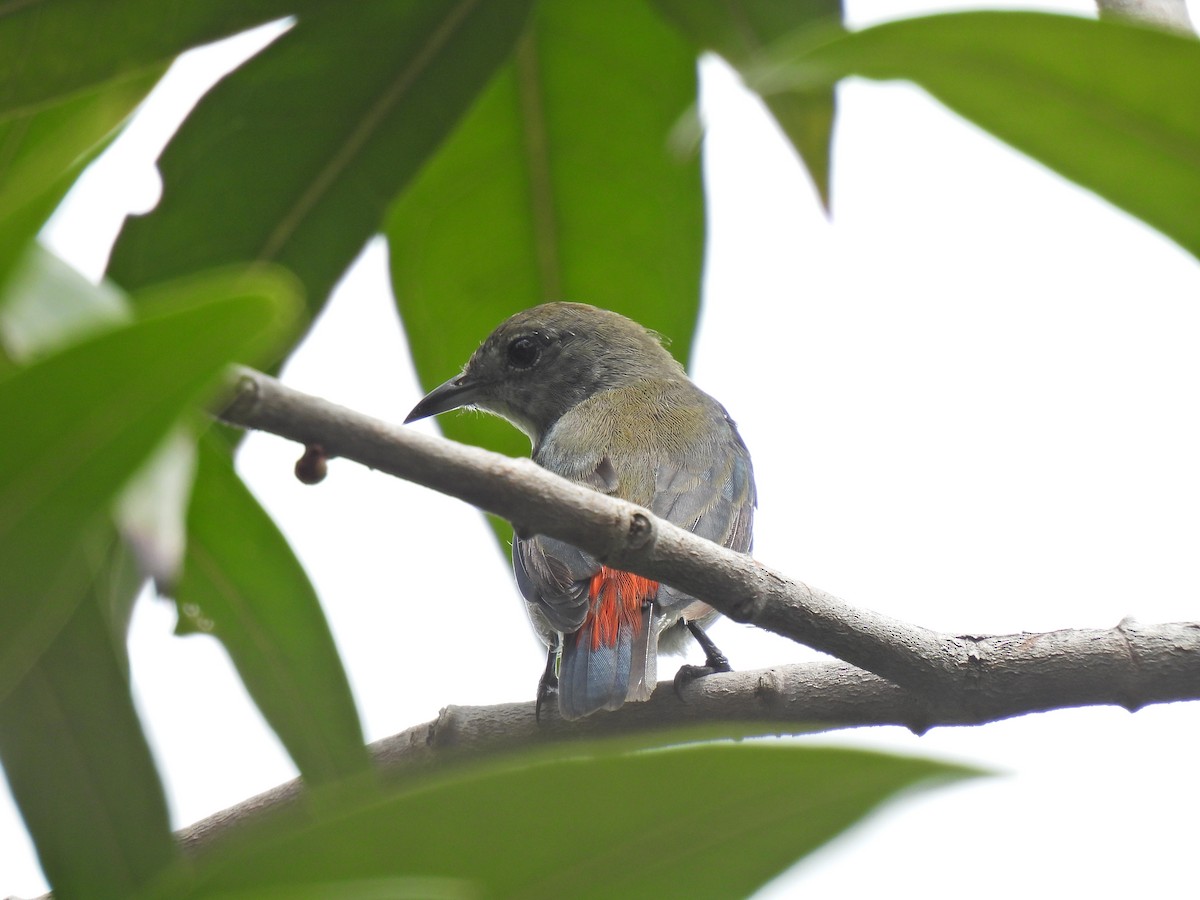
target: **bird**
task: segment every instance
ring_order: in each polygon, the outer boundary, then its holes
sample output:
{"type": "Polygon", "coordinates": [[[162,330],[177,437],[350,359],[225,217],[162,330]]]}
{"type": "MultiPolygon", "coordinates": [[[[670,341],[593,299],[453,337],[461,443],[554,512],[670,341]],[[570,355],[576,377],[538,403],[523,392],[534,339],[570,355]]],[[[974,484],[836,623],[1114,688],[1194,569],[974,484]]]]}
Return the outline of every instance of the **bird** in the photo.
{"type": "MultiPolygon", "coordinates": [[[[459,374],[429,392],[406,417],[406,423],[460,408],[473,408],[504,417],[530,437],[534,462],[565,479],[647,508],[656,515],[736,552],[750,552],[757,496],[750,454],[726,408],[694,384],[657,334],[621,314],[582,303],[550,301],[506,318],[481,344],[459,374]]],[[[683,653],[692,637],[706,654],[704,666],[682,666],[674,680],[677,694],[692,679],[731,668],[705,630],[720,614],[705,602],[664,584],[603,565],[593,555],[546,535],[517,535],[512,546],[513,569],[533,627],[547,649],[546,667],[538,685],[536,717],[556,694],[559,715],[567,721],[649,698],[656,684],[658,653],[683,653]]]]}

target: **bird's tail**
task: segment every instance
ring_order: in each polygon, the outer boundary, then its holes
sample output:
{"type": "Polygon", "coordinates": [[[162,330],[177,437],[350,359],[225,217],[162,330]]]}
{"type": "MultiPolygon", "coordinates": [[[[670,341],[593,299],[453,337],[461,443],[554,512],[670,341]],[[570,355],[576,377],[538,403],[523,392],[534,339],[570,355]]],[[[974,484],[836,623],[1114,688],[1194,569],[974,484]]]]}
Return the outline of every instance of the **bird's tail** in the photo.
{"type": "Polygon", "coordinates": [[[602,567],[589,584],[589,611],[581,629],[564,640],[559,673],[559,710],[564,719],[575,719],[600,709],[616,710],[627,700],[646,700],[656,685],[657,636],[652,626],[652,602],[658,591],[658,583],[629,573],[602,567]]]}

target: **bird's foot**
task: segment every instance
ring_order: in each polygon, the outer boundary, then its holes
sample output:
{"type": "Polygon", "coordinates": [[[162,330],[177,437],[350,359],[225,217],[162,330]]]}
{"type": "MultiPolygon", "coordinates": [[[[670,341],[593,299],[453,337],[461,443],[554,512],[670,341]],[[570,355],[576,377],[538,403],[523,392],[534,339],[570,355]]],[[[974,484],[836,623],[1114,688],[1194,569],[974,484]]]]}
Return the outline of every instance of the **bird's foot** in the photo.
{"type": "Polygon", "coordinates": [[[716,673],[731,672],[732,668],[728,660],[702,628],[694,622],[687,622],[687,627],[705,652],[706,660],[704,666],[690,665],[681,666],[676,675],[673,683],[675,694],[683,700],[683,692],[694,680],[716,673]]]}

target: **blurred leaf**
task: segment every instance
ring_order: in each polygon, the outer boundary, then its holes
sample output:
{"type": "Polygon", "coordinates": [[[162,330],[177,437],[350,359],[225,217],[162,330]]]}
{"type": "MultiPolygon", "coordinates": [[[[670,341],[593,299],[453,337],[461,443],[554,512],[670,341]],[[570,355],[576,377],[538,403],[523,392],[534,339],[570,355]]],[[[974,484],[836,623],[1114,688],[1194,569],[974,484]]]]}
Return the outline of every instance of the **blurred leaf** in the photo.
{"type": "MultiPolygon", "coordinates": [[[[155,71],[119,84],[101,86],[39,111],[0,119],[0,291],[24,251],[74,182],[77,176],[152,87],[159,73],[155,71]]],[[[0,34],[7,19],[0,17],[0,34]]]]}
{"type": "MultiPolygon", "coordinates": [[[[10,350],[14,358],[26,363],[74,341],[127,322],[132,314],[127,297],[109,284],[92,285],[84,276],[35,241],[31,244],[10,285],[7,298],[0,305],[0,342],[10,350]]],[[[117,499],[116,516],[120,533],[135,554],[142,572],[161,584],[173,581],[181,564],[185,538],[184,517],[194,469],[194,439],[184,429],[177,429],[141,468],[117,499]]]]}
{"type": "Polygon", "coordinates": [[[153,579],[160,591],[168,590],[178,577],[182,567],[187,540],[186,515],[196,467],[196,443],[193,431],[182,425],[175,428],[164,442],[135,474],[116,500],[114,513],[120,533],[137,560],[141,573],[153,579]]]}
{"type": "Polygon", "coordinates": [[[37,235],[73,185],[79,173],[74,170],[61,175],[57,182],[44,188],[42,192],[25,205],[6,214],[0,210],[0,305],[4,302],[7,283],[20,266],[24,254],[34,245],[37,235]]]}
{"type": "Polygon", "coordinates": [[[1157,228],[1192,253],[1200,257],[1200,48],[1195,38],[1118,23],[1036,13],[973,12],[891,22],[821,43],[809,43],[777,57],[779,68],[764,69],[756,83],[760,90],[809,88],[853,74],[879,79],[906,79],[916,82],[947,106],[1041,162],[1157,228]]]}
{"type": "Polygon", "coordinates": [[[314,589],[281,533],[234,472],[226,451],[210,435],[201,441],[197,475],[188,517],[188,542],[183,574],[175,592],[180,609],[180,625],[190,631],[211,632],[223,643],[247,688],[307,780],[319,782],[365,769],[368,762],[360,722],[342,664],[314,589]]]}
{"type": "Polygon", "coordinates": [[[978,773],[940,763],[855,751],[807,748],[794,745],[723,743],[626,754],[602,753],[549,760],[544,752],[468,770],[362,802],[306,824],[276,820],[275,827],[245,834],[205,858],[198,880],[205,890],[237,890],[349,878],[450,877],[473,882],[478,896],[523,897],[744,897],[900,791],[934,779],[944,782],[978,773]]]}
{"type": "Polygon", "coordinates": [[[286,281],[263,274],[238,279],[225,273],[179,287],[179,298],[207,297],[209,302],[166,311],[83,342],[5,377],[0,383],[0,421],[17,424],[0,443],[0,698],[22,677],[70,615],[78,596],[61,588],[63,564],[86,527],[105,511],[116,492],[160,441],[185,407],[210,385],[226,362],[262,348],[268,339],[277,339],[286,320],[287,300],[293,299],[286,281]]]}
{"type": "MultiPolygon", "coordinates": [[[[513,62],[506,66],[452,137],[390,211],[386,227],[393,285],[420,380],[427,390],[456,373],[487,334],[509,314],[550,299],[577,300],[621,311],[671,339],[671,350],[686,363],[698,316],[704,241],[703,196],[699,161],[675,159],[667,148],[667,135],[680,114],[696,100],[695,58],[690,48],[641,2],[590,2],[540,4],[513,62]]],[[[495,418],[469,415],[440,418],[446,435],[513,455],[528,455],[528,439],[495,418]]],[[[511,532],[501,523],[502,539],[511,532]]]]}
{"type": "Polygon", "coordinates": [[[170,144],[160,162],[165,186],[162,201],[150,215],[128,220],[115,248],[110,271],[116,282],[131,288],[218,264],[273,260],[294,271],[305,285],[310,314],[320,310],[332,286],[379,226],[388,204],[423,165],[506,56],[527,13],[531,0],[362,0],[348,15],[345,6],[331,5],[307,18],[205,96],[170,144]]]}
{"type": "MultiPolygon", "coordinates": [[[[823,22],[840,23],[842,16],[841,0],[652,0],[658,10],[701,50],[714,50],[739,70],[758,61],[763,51],[776,41],[804,27],[823,22]]],[[[829,208],[829,170],[835,103],[834,89],[830,84],[813,88],[769,95],[764,100],[806,165],[825,207],[829,208]]]]}
{"type": "Polygon", "coordinates": [[[16,360],[27,363],[61,349],[65,346],[128,322],[132,314],[128,298],[108,283],[95,285],[57,255],[35,242],[31,244],[14,272],[6,294],[0,302],[0,341],[16,360]]]}
{"type": "Polygon", "coordinates": [[[158,71],[115,85],[104,85],[36,112],[0,119],[0,211],[7,213],[25,205],[77,164],[124,120],[152,87],[158,71]]]}
{"type": "Polygon", "coordinates": [[[163,791],[130,695],[124,644],[113,632],[124,633],[124,625],[108,618],[129,608],[141,582],[109,524],[98,526],[64,565],[74,571],[66,586],[75,596],[55,598],[55,603],[75,611],[44,654],[0,703],[0,758],[11,789],[33,839],[44,871],[58,899],[127,897],[176,856],[163,791]]]}
{"type": "Polygon", "coordinates": [[[398,876],[390,878],[348,879],[274,887],[270,886],[207,895],[222,900],[328,900],[333,897],[339,900],[479,900],[479,893],[469,881],[457,878],[423,878],[398,876]]]}
{"type": "Polygon", "coordinates": [[[44,104],[100,83],[139,76],[161,67],[182,51],[313,6],[324,5],[323,0],[208,0],[202,3],[164,3],[159,0],[42,0],[31,3],[10,3],[0,16],[0,114],[44,104]]]}

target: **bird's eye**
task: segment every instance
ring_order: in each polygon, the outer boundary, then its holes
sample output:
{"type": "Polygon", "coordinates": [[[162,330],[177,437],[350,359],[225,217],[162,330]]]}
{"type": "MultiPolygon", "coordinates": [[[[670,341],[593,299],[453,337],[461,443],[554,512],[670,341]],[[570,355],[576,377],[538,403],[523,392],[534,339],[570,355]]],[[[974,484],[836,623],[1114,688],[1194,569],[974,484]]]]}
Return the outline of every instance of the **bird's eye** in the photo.
{"type": "Polygon", "coordinates": [[[525,369],[534,366],[538,361],[541,355],[541,345],[531,336],[525,335],[514,338],[508,346],[507,355],[509,364],[516,368],[525,369]]]}

